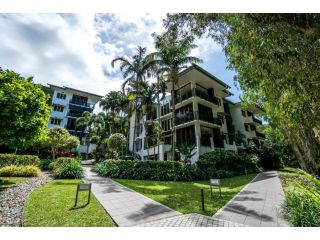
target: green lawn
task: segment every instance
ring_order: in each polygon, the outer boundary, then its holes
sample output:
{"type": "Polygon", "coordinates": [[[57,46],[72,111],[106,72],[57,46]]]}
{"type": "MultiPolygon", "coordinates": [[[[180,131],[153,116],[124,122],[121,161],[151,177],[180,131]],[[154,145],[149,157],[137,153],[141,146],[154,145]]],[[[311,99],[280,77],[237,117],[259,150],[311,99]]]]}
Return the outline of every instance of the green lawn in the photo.
{"type": "Polygon", "coordinates": [[[116,179],[114,180],[148,197],[182,213],[199,213],[211,216],[219,209],[223,206],[237,193],[257,175],[255,174],[245,175],[226,179],[222,179],[222,198],[218,197],[218,190],[215,189],[216,196],[213,198],[210,197],[210,187],[208,181],[183,182],[163,181],[131,180],[123,179],[116,179]],[[201,202],[200,193],[202,187],[205,192],[205,211],[201,211],[201,202]]]}
{"type": "MultiPolygon", "coordinates": [[[[35,226],[50,227],[83,227],[87,226],[104,227],[108,227],[115,226],[113,222],[92,194],[91,195],[91,201],[89,205],[76,209],[72,209],[75,199],[76,187],[80,180],[54,180],[33,192],[28,199],[25,206],[23,215],[27,225],[31,227],[35,226]]],[[[87,201],[87,192],[84,191],[79,193],[78,205],[84,205],[87,201]]]]}
{"type": "Polygon", "coordinates": [[[25,181],[26,179],[27,178],[19,177],[0,177],[0,190],[8,187],[15,186],[13,185],[19,182],[25,181]]]}

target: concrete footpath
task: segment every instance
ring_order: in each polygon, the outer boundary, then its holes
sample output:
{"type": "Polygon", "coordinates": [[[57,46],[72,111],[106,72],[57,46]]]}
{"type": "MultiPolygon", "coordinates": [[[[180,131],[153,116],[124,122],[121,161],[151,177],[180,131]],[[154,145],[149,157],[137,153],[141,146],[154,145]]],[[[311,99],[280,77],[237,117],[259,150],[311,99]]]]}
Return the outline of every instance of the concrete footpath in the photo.
{"type": "Polygon", "coordinates": [[[265,227],[282,227],[290,226],[288,222],[284,220],[280,213],[281,205],[284,200],[284,192],[280,180],[276,171],[268,171],[260,174],[240,192],[221,209],[212,217],[217,219],[226,220],[231,222],[238,223],[250,226],[265,227]]]}
{"type": "Polygon", "coordinates": [[[92,192],[117,225],[121,227],[137,225],[175,216],[181,215],[181,213],[171,209],[124,186],[108,178],[99,177],[96,173],[91,172],[91,166],[84,166],[85,174],[83,180],[87,183],[92,183],[92,192]]]}

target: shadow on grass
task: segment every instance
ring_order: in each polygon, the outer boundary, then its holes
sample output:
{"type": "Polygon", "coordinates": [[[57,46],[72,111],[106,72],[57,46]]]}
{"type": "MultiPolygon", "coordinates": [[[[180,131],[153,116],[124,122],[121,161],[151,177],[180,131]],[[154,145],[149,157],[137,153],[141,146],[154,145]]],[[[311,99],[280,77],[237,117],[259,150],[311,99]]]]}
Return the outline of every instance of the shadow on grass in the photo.
{"type": "Polygon", "coordinates": [[[69,208],[69,211],[71,211],[84,208],[88,206],[89,204],[90,203],[85,203],[87,204],[76,206],[72,206],[74,207],[69,208]]]}

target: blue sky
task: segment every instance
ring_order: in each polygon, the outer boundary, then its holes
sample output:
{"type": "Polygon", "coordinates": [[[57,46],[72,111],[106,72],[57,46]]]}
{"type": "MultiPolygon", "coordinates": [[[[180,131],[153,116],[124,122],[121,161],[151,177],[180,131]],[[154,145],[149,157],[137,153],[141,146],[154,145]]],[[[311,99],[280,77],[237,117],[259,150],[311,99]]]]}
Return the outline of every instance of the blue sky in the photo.
{"type": "MultiPolygon", "coordinates": [[[[44,84],[48,83],[67,86],[103,95],[112,90],[119,90],[122,82],[121,75],[116,68],[112,68],[110,62],[116,56],[123,56],[130,57],[138,45],[146,47],[150,53],[154,50],[153,41],[151,34],[155,32],[159,33],[164,30],[162,26],[162,20],[166,14],[156,14],[127,13],[123,14],[0,14],[0,27],[2,34],[0,41],[0,64],[2,68],[14,70],[25,76],[34,76],[34,81],[44,84]]],[[[231,91],[234,95],[231,100],[238,101],[240,90],[235,87],[233,79],[234,73],[226,69],[226,59],[221,47],[209,39],[204,38],[197,40],[198,49],[193,50],[192,55],[199,57],[204,61],[201,66],[211,73],[231,86],[231,91]]]]}

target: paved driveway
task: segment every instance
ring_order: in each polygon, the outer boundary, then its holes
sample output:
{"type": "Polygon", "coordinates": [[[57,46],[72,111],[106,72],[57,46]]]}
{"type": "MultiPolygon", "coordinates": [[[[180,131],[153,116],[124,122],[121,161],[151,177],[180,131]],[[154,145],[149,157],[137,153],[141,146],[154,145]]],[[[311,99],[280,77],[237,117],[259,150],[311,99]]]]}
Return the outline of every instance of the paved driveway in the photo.
{"type": "Polygon", "coordinates": [[[122,227],[135,225],[162,219],[179,215],[181,215],[181,213],[171,209],[124,186],[108,178],[99,177],[96,173],[90,172],[91,168],[87,166],[88,167],[84,167],[85,171],[84,182],[88,182],[92,183],[92,192],[118,226],[122,227]]]}
{"type": "Polygon", "coordinates": [[[251,226],[260,226],[262,227],[267,226],[271,227],[282,226],[289,226],[288,222],[283,219],[280,212],[280,206],[284,199],[284,194],[280,180],[276,171],[271,171],[267,172],[261,173],[238,194],[212,217],[251,226]]]}

